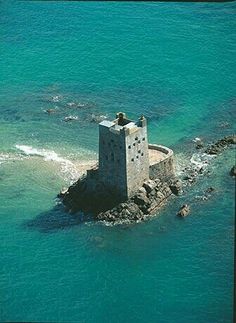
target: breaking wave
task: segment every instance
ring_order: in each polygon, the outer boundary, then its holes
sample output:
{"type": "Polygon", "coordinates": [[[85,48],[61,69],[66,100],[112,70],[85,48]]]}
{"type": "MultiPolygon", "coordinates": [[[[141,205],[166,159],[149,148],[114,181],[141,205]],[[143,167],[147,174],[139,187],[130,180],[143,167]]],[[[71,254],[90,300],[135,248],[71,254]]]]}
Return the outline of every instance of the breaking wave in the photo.
{"type": "Polygon", "coordinates": [[[62,177],[67,180],[69,179],[70,183],[74,182],[76,180],[81,176],[81,172],[76,166],[73,162],[58,155],[55,151],[51,150],[34,148],[32,146],[24,145],[15,145],[16,148],[21,151],[24,155],[28,156],[32,156],[41,157],[46,161],[50,161],[55,162],[60,164],[60,168],[61,172],[64,176],[62,177]]]}
{"type": "Polygon", "coordinates": [[[205,153],[194,153],[191,158],[190,160],[191,164],[192,164],[197,168],[195,169],[200,170],[201,168],[205,169],[208,165],[212,158],[214,158],[214,156],[209,155],[205,153]]]}

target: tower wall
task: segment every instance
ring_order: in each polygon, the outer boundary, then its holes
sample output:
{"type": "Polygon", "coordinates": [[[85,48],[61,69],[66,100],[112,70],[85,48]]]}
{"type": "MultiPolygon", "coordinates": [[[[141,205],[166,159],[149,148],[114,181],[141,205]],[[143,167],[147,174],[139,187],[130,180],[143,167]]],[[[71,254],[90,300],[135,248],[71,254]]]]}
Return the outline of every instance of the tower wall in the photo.
{"type": "Polygon", "coordinates": [[[99,127],[99,179],[106,185],[108,189],[113,191],[115,195],[119,195],[121,198],[126,198],[127,194],[126,162],[125,137],[119,131],[115,132],[110,131],[109,127],[100,124],[99,127]]]}
{"type": "Polygon", "coordinates": [[[148,146],[147,129],[146,124],[141,127],[137,127],[135,131],[126,136],[126,165],[127,187],[127,196],[129,197],[140,188],[143,184],[143,182],[149,178],[149,161],[148,146]]]}
{"type": "Polygon", "coordinates": [[[148,147],[147,128],[146,121],[143,117],[135,123],[125,118],[120,121],[117,119],[113,121],[104,121],[99,124],[99,180],[103,182],[108,189],[113,191],[115,195],[119,195],[121,199],[125,199],[131,196],[142,186],[143,182],[149,178],[149,168],[148,147]]]}

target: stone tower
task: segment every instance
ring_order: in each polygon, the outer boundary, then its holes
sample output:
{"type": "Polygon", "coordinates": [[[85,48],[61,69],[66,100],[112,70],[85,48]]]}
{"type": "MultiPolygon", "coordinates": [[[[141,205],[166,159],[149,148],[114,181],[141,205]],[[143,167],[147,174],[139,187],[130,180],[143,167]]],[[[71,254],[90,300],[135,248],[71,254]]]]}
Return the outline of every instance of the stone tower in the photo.
{"type": "Polygon", "coordinates": [[[142,186],[143,182],[149,178],[149,160],[148,149],[147,126],[147,120],[142,116],[135,122],[127,119],[125,114],[120,112],[116,115],[116,119],[112,121],[102,121],[99,125],[99,180],[103,182],[105,186],[122,200],[129,198],[134,193],[142,186]]]}

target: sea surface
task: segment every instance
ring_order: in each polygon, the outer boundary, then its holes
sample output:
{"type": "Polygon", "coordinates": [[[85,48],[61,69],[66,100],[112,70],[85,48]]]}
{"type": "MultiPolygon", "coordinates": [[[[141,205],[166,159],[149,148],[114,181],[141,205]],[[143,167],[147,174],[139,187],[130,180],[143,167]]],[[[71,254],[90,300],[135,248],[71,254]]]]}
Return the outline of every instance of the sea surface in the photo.
{"type": "Polygon", "coordinates": [[[194,138],[199,137],[208,143],[235,132],[236,80],[236,2],[216,3],[107,2],[17,1],[0,0],[0,242],[0,322],[12,322],[157,323],[232,323],[233,301],[234,187],[235,183],[229,172],[234,163],[234,150],[230,148],[216,158],[212,158],[195,149],[194,138]],[[172,199],[156,216],[142,223],[110,226],[94,221],[86,221],[63,212],[56,198],[58,192],[78,178],[86,167],[96,161],[98,154],[98,121],[107,118],[114,118],[116,111],[125,111],[130,118],[138,118],[142,113],[148,118],[149,142],[166,145],[174,150],[176,157],[176,170],[179,175],[186,165],[201,163],[204,158],[209,160],[207,175],[199,176],[197,182],[180,197],[172,199]],[[191,204],[191,214],[185,219],[176,218],[177,209],[184,203],[191,204]],[[205,191],[211,185],[215,190],[205,198],[205,191]]]}

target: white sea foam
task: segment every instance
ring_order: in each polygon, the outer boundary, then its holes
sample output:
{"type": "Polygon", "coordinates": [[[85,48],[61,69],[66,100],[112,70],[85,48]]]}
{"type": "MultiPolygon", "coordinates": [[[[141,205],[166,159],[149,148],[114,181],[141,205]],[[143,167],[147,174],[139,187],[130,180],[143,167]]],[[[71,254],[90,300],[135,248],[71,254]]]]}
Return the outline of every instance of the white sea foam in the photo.
{"type": "Polygon", "coordinates": [[[53,102],[59,102],[63,97],[60,95],[55,95],[57,96],[53,96],[52,99],[53,102]]]}
{"type": "Polygon", "coordinates": [[[32,146],[24,145],[15,145],[15,147],[21,151],[24,155],[29,156],[34,156],[41,157],[46,161],[50,161],[55,162],[60,164],[61,173],[63,174],[65,179],[67,180],[69,179],[71,183],[72,182],[73,182],[78,179],[78,178],[81,174],[81,173],[78,169],[73,162],[58,155],[55,151],[51,150],[34,148],[32,146]]]}
{"type": "Polygon", "coordinates": [[[15,145],[15,147],[28,156],[35,156],[44,157],[44,160],[49,161],[63,162],[68,160],[61,157],[56,153],[53,151],[48,150],[44,149],[33,148],[32,146],[24,145],[15,145]]]}
{"type": "Polygon", "coordinates": [[[202,154],[198,153],[194,153],[191,158],[190,161],[197,169],[198,170],[202,169],[201,168],[205,169],[208,165],[210,161],[213,157],[204,153],[202,154]]]}
{"type": "Polygon", "coordinates": [[[197,137],[193,139],[193,142],[198,143],[196,142],[201,142],[201,138],[197,137]]]}
{"type": "Polygon", "coordinates": [[[185,154],[179,153],[175,155],[175,165],[176,175],[179,176],[183,175],[186,173],[186,169],[188,171],[192,170],[198,172],[201,170],[204,170],[209,166],[211,159],[215,157],[204,153],[195,153],[191,156],[190,160],[185,154]]]}

